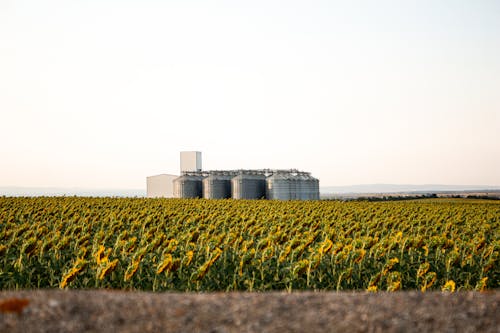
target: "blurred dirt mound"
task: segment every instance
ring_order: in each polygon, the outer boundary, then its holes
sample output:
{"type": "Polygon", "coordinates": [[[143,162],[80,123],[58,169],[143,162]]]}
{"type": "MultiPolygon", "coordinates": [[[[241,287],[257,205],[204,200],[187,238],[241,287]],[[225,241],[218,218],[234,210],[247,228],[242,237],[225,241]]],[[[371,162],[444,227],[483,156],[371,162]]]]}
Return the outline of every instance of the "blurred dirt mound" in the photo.
{"type": "Polygon", "coordinates": [[[434,292],[425,294],[417,292],[377,293],[342,292],[254,293],[155,293],[95,290],[87,291],[34,290],[30,291],[0,291],[0,332],[203,332],[500,332],[500,292],[477,293],[469,292],[450,294],[434,292]]]}

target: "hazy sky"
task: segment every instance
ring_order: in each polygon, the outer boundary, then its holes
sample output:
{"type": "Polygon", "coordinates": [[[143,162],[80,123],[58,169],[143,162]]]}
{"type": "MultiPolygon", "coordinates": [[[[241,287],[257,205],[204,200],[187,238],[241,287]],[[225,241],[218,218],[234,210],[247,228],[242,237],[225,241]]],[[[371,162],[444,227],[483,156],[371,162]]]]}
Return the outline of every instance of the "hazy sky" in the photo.
{"type": "Polygon", "coordinates": [[[259,168],[300,168],[319,178],[322,186],[372,183],[455,184],[500,185],[500,0],[278,1],[58,0],[0,0],[0,186],[25,186],[145,188],[145,176],[163,173],[178,173],[180,150],[202,150],[204,169],[259,168]]]}

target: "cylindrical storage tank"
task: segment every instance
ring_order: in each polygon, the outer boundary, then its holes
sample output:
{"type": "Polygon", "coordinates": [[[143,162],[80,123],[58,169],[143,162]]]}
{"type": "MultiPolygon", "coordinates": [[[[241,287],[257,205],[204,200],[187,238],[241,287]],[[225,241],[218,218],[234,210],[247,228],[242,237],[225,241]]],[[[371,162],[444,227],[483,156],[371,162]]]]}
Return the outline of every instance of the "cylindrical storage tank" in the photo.
{"type": "Polygon", "coordinates": [[[309,198],[310,186],[308,179],[307,174],[297,174],[299,175],[295,176],[296,182],[297,183],[296,187],[296,191],[295,195],[296,195],[295,199],[300,200],[308,200],[309,198]]]}
{"type": "Polygon", "coordinates": [[[203,197],[207,199],[220,199],[231,198],[231,180],[232,176],[228,175],[220,174],[212,174],[207,177],[203,179],[202,184],[203,182],[203,197]]]}
{"type": "Polygon", "coordinates": [[[315,178],[307,174],[308,175],[304,175],[303,185],[304,187],[304,200],[315,200],[319,199],[319,191],[318,180],[315,178]]]}
{"type": "Polygon", "coordinates": [[[293,200],[302,200],[301,196],[302,194],[302,179],[300,174],[292,173],[288,174],[288,176],[290,183],[290,199],[293,200]]]}
{"type": "Polygon", "coordinates": [[[311,176],[310,182],[311,186],[311,200],[319,200],[320,198],[320,194],[319,181],[318,179],[311,176]]]}
{"type": "Polygon", "coordinates": [[[231,184],[232,198],[237,199],[260,199],[266,197],[266,179],[265,175],[261,174],[247,174],[243,173],[231,179],[231,184]]]}
{"type": "Polygon", "coordinates": [[[313,177],[309,174],[304,174],[302,184],[303,188],[303,200],[319,200],[319,180],[313,177]]]}
{"type": "Polygon", "coordinates": [[[285,173],[277,172],[266,178],[266,185],[267,183],[266,191],[266,195],[267,199],[274,200],[289,200],[293,199],[292,196],[292,189],[295,185],[295,182],[291,180],[290,174],[285,173]]]}
{"type": "Polygon", "coordinates": [[[203,177],[196,175],[183,175],[173,180],[174,197],[179,198],[202,198],[202,181],[203,177]]]}

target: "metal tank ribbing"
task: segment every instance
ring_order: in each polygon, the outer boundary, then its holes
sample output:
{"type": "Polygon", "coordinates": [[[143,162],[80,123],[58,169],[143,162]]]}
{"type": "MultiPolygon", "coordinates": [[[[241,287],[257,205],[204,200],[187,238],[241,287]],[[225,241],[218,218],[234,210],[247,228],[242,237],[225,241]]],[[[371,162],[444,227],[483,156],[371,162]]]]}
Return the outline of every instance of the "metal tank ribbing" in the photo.
{"type": "Polygon", "coordinates": [[[265,180],[267,184],[266,189],[266,196],[268,199],[285,200],[319,200],[319,181],[306,172],[300,172],[296,170],[277,170],[265,180]]]}
{"type": "Polygon", "coordinates": [[[174,197],[179,198],[202,198],[202,181],[203,177],[201,175],[191,174],[185,174],[173,180],[174,197]]]}
{"type": "Polygon", "coordinates": [[[231,198],[231,181],[232,175],[223,173],[219,173],[213,172],[208,177],[204,178],[202,182],[203,186],[203,197],[207,199],[218,199],[231,198]]]}
{"type": "Polygon", "coordinates": [[[237,199],[260,199],[266,197],[266,178],[264,174],[256,172],[243,172],[236,176],[231,179],[231,186],[232,198],[237,199]]]}
{"type": "Polygon", "coordinates": [[[302,174],[294,172],[288,175],[290,182],[290,199],[293,200],[303,200],[302,185],[302,174]]]}
{"type": "Polygon", "coordinates": [[[309,195],[309,199],[312,200],[319,200],[320,198],[319,180],[309,175],[308,178],[310,192],[309,195]]]}
{"type": "Polygon", "coordinates": [[[312,190],[311,199],[314,200],[320,200],[320,194],[319,179],[312,177],[312,181],[311,179],[312,185],[312,190]]]}
{"type": "Polygon", "coordinates": [[[298,191],[298,192],[300,196],[299,200],[318,200],[319,198],[319,181],[308,173],[304,173],[300,175],[300,191],[298,191]]]}
{"type": "Polygon", "coordinates": [[[296,181],[296,188],[294,192],[295,194],[295,199],[298,200],[308,200],[309,194],[309,184],[307,180],[307,175],[302,173],[298,173],[294,177],[296,181]]]}
{"type": "Polygon", "coordinates": [[[319,200],[319,180],[313,177],[308,172],[304,172],[294,169],[280,170],[262,169],[260,170],[237,170],[215,171],[203,171],[183,172],[182,176],[175,179],[173,183],[174,187],[174,196],[180,198],[198,198],[203,197],[209,199],[220,199],[224,198],[245,199],[258,199],[263,198],[279,200],[319,200]]]}
{"type": "Polygon", "coordinates": [[[266,182],[267,185],[266,190],[266,195],[267,199],[274,200],[292,200],[291,191],[293,184],[290,175],[284,172],[275,172],[271,176],[267,177],[266,182]]]}

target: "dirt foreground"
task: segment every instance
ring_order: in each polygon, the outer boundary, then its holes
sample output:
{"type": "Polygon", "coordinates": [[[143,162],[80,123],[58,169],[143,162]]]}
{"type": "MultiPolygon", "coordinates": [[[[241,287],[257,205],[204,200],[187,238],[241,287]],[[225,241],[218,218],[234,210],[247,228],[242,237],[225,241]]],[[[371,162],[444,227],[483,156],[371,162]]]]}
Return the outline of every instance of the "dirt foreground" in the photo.
{"type": "Polygon", "coordinates": [[[449,294],[434,292],[425,294],[418,292],[379,293],[373,294],[353,292],[250,293],[149,293],[145,292],[36,290],[32,291],[0,291],[0,332],[197,332],[494,332],[500,332],[500,291],[481,293],[468,292],[449,294]]]}

